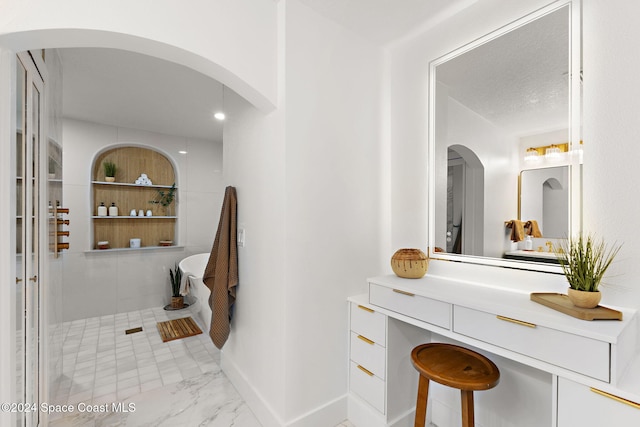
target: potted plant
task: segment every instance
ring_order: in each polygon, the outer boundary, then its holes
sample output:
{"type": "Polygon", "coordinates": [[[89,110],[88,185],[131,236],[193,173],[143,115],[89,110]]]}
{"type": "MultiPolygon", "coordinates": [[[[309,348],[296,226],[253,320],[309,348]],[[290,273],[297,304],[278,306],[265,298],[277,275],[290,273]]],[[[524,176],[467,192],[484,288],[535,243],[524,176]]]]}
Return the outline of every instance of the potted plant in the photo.
{"type": "Polygon", "coordinates": [[[105,174],[105,181],[108,182],[114,182],[115,180],[115,176],[117,168],[115,164],[116,163],[114,163],[110,161],[105,161],[104,163],[103,161],[103,166],[105,174]]]}
{"type": "Polygon", "coordinates": [[[157,194],[154,200],[150,200],[149,203],[154,204],[158,204],[162,206],[165,210],[165,216],[171,216],[170,207],[173,202],[175,198],[175,192],[176,188],[174,182],[171,187],[165,192],[164,190],[157,190],[157,194]]]}
{"type": "Polygon", "coordinates": [[[177,264],[175,264],[175,269],[170,269],[170,277],[172,293],[171,304],[171,309],[180,309],[184,307],[184,297],[180,293],[181,284],[182,278],[182,272],[179,268],[177,264]]]}
{"type": "Polygon", "coordinates": [[[620,249],[622,245],[607,246],[603,239],[597,239],[592,235],[585,236],[579,235],[560,242],[555,251],[563,272],[569,283],[568,297],[575,306],[583,308],[595,308],[602,298],[598,288],[605,273],[620,249]]]}

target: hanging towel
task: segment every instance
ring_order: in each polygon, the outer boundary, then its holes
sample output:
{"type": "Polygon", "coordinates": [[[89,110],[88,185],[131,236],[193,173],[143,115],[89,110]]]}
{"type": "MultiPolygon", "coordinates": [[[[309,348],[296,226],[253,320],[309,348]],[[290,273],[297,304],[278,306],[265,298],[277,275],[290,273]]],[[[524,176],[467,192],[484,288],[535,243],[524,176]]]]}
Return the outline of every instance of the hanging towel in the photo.
{"type": "Polygon", "coordinates": [[[514,219],[505,223],[506,227],[511,229],[510,240],[514,242],[518,242],[524,240],[525,233],[524,232],[524,226],[522,221],[514,219]]]}
{"type": "Polygon", "coordinates": [[[527,234],[533,237],[543,237],[543,236],[536,220],[530,220],[526,222],[524,226],[527,230],[527,234]]]}
{"type": "Polygon", "coordinates": [[[228,337],[230,330],[231,308],[235,301],[238,278],[237,229],[237,203],[236,190],[230,186],[226,188],[218,227],[211,254],[203,275],[203,281],[210,290],[209,305],[212,310],[212,315],[209,335],[218,349],[222,348],[228,337]]]}

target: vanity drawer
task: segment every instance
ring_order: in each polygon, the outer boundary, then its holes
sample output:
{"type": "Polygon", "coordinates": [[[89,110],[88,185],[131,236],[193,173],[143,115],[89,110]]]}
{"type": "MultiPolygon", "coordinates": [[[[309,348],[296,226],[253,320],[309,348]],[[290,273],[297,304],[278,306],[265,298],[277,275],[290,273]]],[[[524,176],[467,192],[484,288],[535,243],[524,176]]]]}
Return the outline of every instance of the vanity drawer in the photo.
{"type": "Polygon", "coordinates": [[[352,331],[369,339],[384,347],[386,346],[386,316],[369,308],[351,302],[351,331],[352,331]]]}
{"type": "Polygon", "coordinates": [[[372,373],[362,369],[364,368],[351,360],[350,365],[350,390],[358,395],[381,413],[385,413],[385,382],[372,373]]]}
{"type": "Polygon", "coordinates": [[[459,306],[454,306],[453,331],[512,351],[607,382],[610,382],[610,347],[608,343],[545,327],[539,326],[529,323],[459,306]]]}
{"type": "Polygon", "coordinates": [[[371,283],[369,293],[370,303],[417,319],[428,323],[448,329],[450,328],[450,316],[451,304],[425,297],[420,296],[371,283]]]}
{"type": "Polygon", "coordinates": [[[382,379],[385,379],[385,371],[386,349],[378,344],[361,335],[351,332],[351,336],[350,357],[352,361],[364,367],[382,379]]]}

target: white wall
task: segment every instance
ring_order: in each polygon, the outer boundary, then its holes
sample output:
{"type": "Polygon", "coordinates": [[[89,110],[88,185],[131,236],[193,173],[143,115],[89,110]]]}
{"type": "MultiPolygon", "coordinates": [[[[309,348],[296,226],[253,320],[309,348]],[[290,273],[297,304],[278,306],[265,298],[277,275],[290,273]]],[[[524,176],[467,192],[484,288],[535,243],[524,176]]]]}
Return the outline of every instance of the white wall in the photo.
{"type": "Polygon", "coordinates": [[[603,302],[613,301],[625,306],[640,307],[640,286],[637,281],[640,276],[640,242],[635,231],[640,202],[636,175],[640,153],[640,147],[637,143],[637,136],[640,132],[640,123],[637,119],[637,113],[640,109],[640,86],[637,79],[640,74],[640,58],[633,54],[640,40],[640,30],[635,19],[640,13],[640,3],[618,0],[604,3],[596,0],[584,0],[583,20],[584,24],[583,54],[584,60],[584,193],[583,202],[585,229],[595,232],[611,241],[616,241],[624,245],[612,266],[609,279],[604,280],[611,285],[604,288],[603,302]]]}
{"type": "Polygon", "coordinates": [[[347,380],[347,296],[365,291],[365,278],[379,273],[393,253],[386,253],[383,261],[379,258],[383,209],[381,199],[382,183],[387,177],[380,170],[384,116],[381,109],[383,56],[382,50],[327,20],[296,1],[288,1],[286,20],[286,163],[287,248],[286,316],[289,327],[286,338],[287,394],[287,419],[299,417],[323,404],[328,404],[344,394],[347,380]]]}
{"type": "Polygon", "coordinates": [[[384,204],[380,195],[385,178],[381,172],[383,118],[381,104],[382,51],[318,15],[296,1],[279,3],[281,23],[282,94],[277,112],[266,116],[239,98],[227,96],[230,116],[225,126],[225,182],[238,188],[238,224],[246,229],[246,247],[239,249],[240,279],[236,311],[229,340],[223,349],[222,365],[265,426],[325,426],[338,424],[346,416],[347,350],[347,295],[365,291],[365,277],[377,274],[383,269],[379,254],[384,204]]]}
{"type": "Polygon", "coordinates": [[[64,125],[64,205],[70,209],[70,248],[64,255],[64,321],[161,306],[169,302],[169,290],[168,269],[188,255],[210,251],[217,227],[224,189],[222,175],[222,143],[110,126],[65,118],[64,125]],[[91,204],[91,171],[95,155],[112,145],[140,145],[155,149],[166,155],[175,164],[178,192],[177,248],[113,252],[90,252],[93,248],[91,216],[96,209],[91,204]],[[185,150],[188,154],[179,154],[178,150],[185,150]]]}

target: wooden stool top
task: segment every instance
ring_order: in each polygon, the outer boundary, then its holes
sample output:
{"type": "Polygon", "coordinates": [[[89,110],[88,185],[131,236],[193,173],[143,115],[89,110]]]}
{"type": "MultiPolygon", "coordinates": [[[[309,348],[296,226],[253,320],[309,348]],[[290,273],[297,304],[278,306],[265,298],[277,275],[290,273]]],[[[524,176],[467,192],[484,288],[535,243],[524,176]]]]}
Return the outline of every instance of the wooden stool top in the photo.
{"type": "Polygon", "coordinates": [[[486,390],[495,387],[499,381],[500,373],[497,367],[491,360],[476,352],[456,345],[441,343],[427,343],[414,348],[411,354],[413,366],[426,378],[447,386],[462,390],[486,390]]]}

